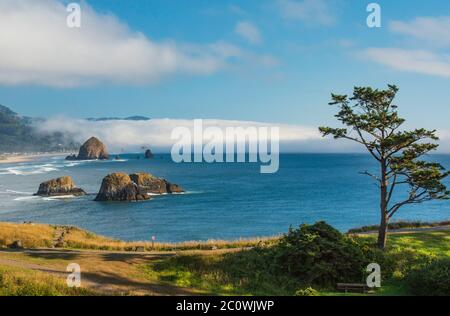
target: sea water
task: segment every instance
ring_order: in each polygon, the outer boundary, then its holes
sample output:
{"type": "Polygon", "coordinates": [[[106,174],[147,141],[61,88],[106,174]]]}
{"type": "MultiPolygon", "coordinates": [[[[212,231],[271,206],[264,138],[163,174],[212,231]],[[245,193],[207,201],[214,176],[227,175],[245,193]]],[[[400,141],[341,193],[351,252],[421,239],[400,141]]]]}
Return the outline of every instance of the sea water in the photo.
{"type": "MultiPolygon", "coordinates": [[[[359,226],[379,223],[379,194],[374,179],[358,173],[365,171],[376,172],[376,164],[370,156],[362,154],[281,154],[279,172],[272,174],[260,174],[259,164],[245,163],[214,164],[202,163],[174,163],[169,155],[157,155],[151,160],[145,160],[142,154],[120,155],[120,160],[100,161],[66,161],[61,157],[45,158],[25,163],[0,165],[0,221],[27,222],[73,225],[104,235],[125,240],[148,240],[155,235],[157,240],[174,242],[190,240],[227,239],[276,235],[286,232],[290,226],[295,227],[301,224],[324,220],[343,231],[359,226]],[[186,194],[156,196],[145,202],[97,202],[93,201],[100,187],[102,178],[111,172],[148,172],[178,184],[186,190],[186,194]],[[83,197],[42,198],[33,196],[41,182],[65,175],[72,176],[76,185],[91,194],[83,197]]],[[[450,201],[435,201],[402,208],[395,217],[396,220],[412,220],[431,221],[446,220],[450,218],[450,201]]],[[[450,155],[435,155],[431,158],[450,169],[450,155]]],[[[449,179],[445,183],[450,187],[449,179]]]]}

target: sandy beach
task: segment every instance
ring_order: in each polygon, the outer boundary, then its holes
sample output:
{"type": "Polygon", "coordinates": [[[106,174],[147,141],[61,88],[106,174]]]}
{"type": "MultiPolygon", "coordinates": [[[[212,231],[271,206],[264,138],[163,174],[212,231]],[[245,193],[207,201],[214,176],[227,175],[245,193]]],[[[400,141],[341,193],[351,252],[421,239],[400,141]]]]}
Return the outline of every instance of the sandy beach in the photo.
{"type": "Polygon", "coordinates": [[[66,156],[69,154],[67,153],[42,153],[38,154],[26,154],[8,155],[2,156],[4,155],[0,155],[0,164],[6,164],[19,163],[32,161],[41,158],[49,157],[62,156],[66,156]]]}

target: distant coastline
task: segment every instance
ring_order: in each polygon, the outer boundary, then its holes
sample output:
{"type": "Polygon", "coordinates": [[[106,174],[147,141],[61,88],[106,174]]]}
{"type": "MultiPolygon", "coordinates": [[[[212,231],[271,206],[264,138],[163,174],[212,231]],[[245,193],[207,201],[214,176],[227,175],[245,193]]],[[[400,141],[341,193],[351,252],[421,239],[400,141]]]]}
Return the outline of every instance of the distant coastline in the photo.
{"type": "Polygon", "coordinates": [[[17,163],[28,162],[33,161],[40,158],[44,158],[61,156],[65,156],[70,152],[46,152],[42,153],[30,153],[4,154],[0,154],[0,164],[8,164],[17,163]]]}

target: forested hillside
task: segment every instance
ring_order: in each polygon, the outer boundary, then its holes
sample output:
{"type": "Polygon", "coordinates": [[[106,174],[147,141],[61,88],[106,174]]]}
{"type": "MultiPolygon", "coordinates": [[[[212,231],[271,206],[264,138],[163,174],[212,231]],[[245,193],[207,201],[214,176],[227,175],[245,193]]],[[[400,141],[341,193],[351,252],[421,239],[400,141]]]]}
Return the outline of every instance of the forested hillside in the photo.
{"type": "Polygon", "coordinates": [[[78,144],[74,144],[72,141],[68,140],[60,133],[45,134],[37,133],[33,127],[33,124],[38,124],[38,119],[20,116],[8,108],[0,104],[0,152],[36,152],[51,151],[70,150],[76,148],[78,144]]]}

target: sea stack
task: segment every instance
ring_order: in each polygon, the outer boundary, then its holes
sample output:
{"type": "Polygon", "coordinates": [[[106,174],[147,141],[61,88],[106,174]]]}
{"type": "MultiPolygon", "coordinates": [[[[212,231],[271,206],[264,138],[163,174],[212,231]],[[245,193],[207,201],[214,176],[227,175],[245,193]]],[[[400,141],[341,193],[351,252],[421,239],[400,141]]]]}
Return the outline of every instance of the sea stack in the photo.
{"type": "Polygon", "coordinates": [[[150,199],[152,195],[178,193],[185,192],[178,185],[170,183],[166,179],[159,178],[147,173],[137,173],[129,175],[122,173],[112,173],[104,178],[99,192],[95,200],[98,201],[141,201],[150,199]]]}
{"type": "Polygon", "coordinates": [[[91,137],[80,147],[78,156],[73,155],[66,157],[66,160],[109,160],[109,155],[106,147],[100,140],[95,137],[91,137]]]}
{"type": "Polygon", "coordinates": [[[38,191],[35,195],[42,196],[61,196],[68,195],[81,196],[86,195],[85,191],[75,186],[71,177],[67,176],[46,181],[40,184],[38,191]]]}
{"type": "Polygon", "coordinates": [[[144,155],[146,159],[152,159],[154,156],[151,150],[149,149],[146,150],[144,155]]]}
{"type": "Polygon", "coordinates": [[[184,192],[180,186],[173,184],[162,178],[158,178],[148,173],[136,173],[130,175],[131,180],[139,186],[142,191],[148,194],[165,194],[180,193],[184,192]]]}
{"type": "Polygon", "coordinates": [[[104,178],[99,192],[95,200],[96,201],[139,201],[151,199],[150,198],[149,194],[141,193],[138,186],[131,180],[130,176],[124,173],[112,173],[104,178]]]}

